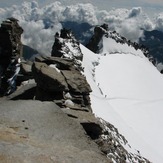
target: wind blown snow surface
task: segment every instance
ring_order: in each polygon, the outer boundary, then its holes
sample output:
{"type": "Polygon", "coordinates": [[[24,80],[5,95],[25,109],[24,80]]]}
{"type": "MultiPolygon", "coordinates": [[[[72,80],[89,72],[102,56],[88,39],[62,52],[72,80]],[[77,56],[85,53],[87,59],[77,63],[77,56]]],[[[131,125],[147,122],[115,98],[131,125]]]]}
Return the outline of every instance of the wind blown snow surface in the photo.
{"type": "Polygon", "coordinates": [[[84,55],[83,65],[85,68],[85,74],[90,85],[93,91],[91,94],[91,100],[93,112],[98,116],[111,123],[118,128],[119,132],[125,136],[132,148],[127,150],[139,150],[141,155],[145,157],[151,161],[155,163],[162,163],[163,157],[163,126],[162,128],[163,120],[163,108],[163,77],[153,65],[148,60],[143,54],[142,51],[138,50],[137,51],[132,47],[125,44],[116,43],[113,39],[104,37],[103,40],[103,48],[101,54],[95,54],[84,47],[80,44],[82,52],[84,55]]]}

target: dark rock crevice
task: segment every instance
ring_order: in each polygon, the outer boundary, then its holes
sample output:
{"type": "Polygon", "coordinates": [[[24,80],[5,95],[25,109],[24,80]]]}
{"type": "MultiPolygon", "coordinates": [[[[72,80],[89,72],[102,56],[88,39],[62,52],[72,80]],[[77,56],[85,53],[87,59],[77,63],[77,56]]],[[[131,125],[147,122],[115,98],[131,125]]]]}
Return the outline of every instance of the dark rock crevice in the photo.
{"type": "Polygon", "coordinates": [[[22,93],[15,96],[12,98],[11,96],[10,100],[29,100],[34,99],[36,90],[36,87],[31,87],[33,88],[30,88],[27,90],[23,92],[22,93]]]}
{"type": "Polygon", "coordinates": [[[89,135],[91,138],[92,139],[94,140],[99,138],[102,133],[102,129],[103,130],[100,126],[101,125],[91,122],[93,123],[89,122],[85,122],[84,124],[84,122],[82,123],[81,124],[86,132],[88,136],[89,135]]]}

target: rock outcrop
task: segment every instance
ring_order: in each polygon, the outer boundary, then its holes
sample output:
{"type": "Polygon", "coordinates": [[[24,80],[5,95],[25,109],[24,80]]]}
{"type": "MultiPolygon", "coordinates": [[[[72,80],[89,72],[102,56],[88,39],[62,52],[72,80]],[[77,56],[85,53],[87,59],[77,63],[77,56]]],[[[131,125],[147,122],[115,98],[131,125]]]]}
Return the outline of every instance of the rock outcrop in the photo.
{"type": "Polygon", "coordinates": [[[6,95],[10,94],[15,91],[16,87],[15,79],[20,69],[19,67],[20,59],[22,52],[21,34],[23,33],[23,29],[19,26],[18,21],[17,19],[12,18],[8,18],[7,20],[2,22],[0,29],[0,96],[6,95]]]}
{"type": "Polygon", "coordinates": [[[51,55],[55,57],[59,57],[66,58],[74,59],[74,60],[76,59],[81,61],[83,57],[83,55],[79,47],[79,43],[75,38],[71,30],[63,29],[60,32],[60,34],[58,33],[55,34],[55,41],[53,45],[51,55]],[[70,49],[69,46],[70,44],[73,48],[74,49],[70,49]]]}
{"type": "Polygon", "coordinates": [[[86,47],[95,53],[98,53],[101,48],[102,48],[100,42],[102,39],[103,35],[107,33],[108,29],[108,25],[106,24],[104,24],[100,26],[96,26],[94,29],[94,34],[87,45],[86,46],[86,47]]]}
{"type": "Polygon", "coordinates": [[[68,59],[52,57],[36,57],[36,61],[33,63],[32,70],[34,78],[37,84],[37,90],[36,94],[35,99],[43,101],[56,101],[61,107],[67,105],[71,103],[72,106],[68,106],[71,107],[75,108],[82,107],[86,107],[90,108],[90,103],[89,94],[91,91],[91,89],[89,85],[86,80],[85,76],[75,67],[72,60],[68,59]]]}

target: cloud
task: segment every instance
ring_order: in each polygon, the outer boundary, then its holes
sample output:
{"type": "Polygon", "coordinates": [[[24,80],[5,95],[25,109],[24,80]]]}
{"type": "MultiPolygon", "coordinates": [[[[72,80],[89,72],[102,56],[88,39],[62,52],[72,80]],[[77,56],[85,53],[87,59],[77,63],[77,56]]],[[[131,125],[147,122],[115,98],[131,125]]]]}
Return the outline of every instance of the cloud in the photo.
{"type": "Polygon", "coordinates": [[[162,31],[163,33],[163,13],[161,13],[155,18],[155,22],[156,26],[155,28],[158,30],[162,31]]]}
{"type": "Polygon", "coordinates": [[[59,31],[62,27],[61,22],[68,21],[74,21],[79,23],[86,22],[93,25],[98,24],[98,21],[96,17],[96,13],[95,8],[93,5],[89,4],[80,4],[68,6],[65,6],[58,2],[53,3],[42,8],[40,8],[37,2],[25,2],[20,5],[15,5],[9,8],[3,8],[5,9],[0,8],[0,22],[9,17],[14,17],[18,19],[19,20],[19,24],[23,27],[24,31],[22,38],[23,43],[33,48],[46,55],[50,55],[55,33],[59,31]]]}
{"type": "MultiPolygon", "coordinates": [[[[137,39],[143,35],[141,28],[148,30],[154,29],[154,24],[147,15],[143,12],[142,8],[138,7],[130,9],[114,9],[109,12],[105,10],[100,10],[89,3],[83,4],[77,4],[73,5],[65,6],[60,2],[55,2],[48,5],[44,7],[40,7],[37,2],[25,2],[20,5],[15,5],[11,7],[5,8],[0,8],[0,22],[9,17],[14,17],[19,20],[19,24],[23,27],[24,31],[22,38],[23,43],[32,47],[33,48],[46,55],[50,55],[55,33],[62,28],[61,22],[74,21],[79,23],[83,23],[85,22],[92,25],[99,25],[104,23],[108,23],[110,30],[115,30],[124,36],[134,41],[139,40],[137,39]]],[[[157,28],[158,29],[162,29],[163,23],[163,17],[161,13],[160,16],[154,20],[157,28]]]]}
{"type": "Polygon", "coordinates": [[[141,30],[140,29],[136,22],[134,22],[136,21],[132,19],[129,19],[125,20],[123,23],[122,21],[121,28],[118,29],[120,30],[118,30],[120,34],[124,36],[133,41],[138,41],[138,37],[139,38],[143,35],[143,31],[141,30]]]}
{"type": "Polygon", "coordinates": [[[96,13],[95,9],[96,10],[94,6],[93,5],[88,3],[89,4],[81,4],[73,5],[66,7],[63,13],[64,17],[65,20],[72,21],[72,20],[80,23],[82,22],[86,22],[92,24],[97,24],[98,22],[97,18],[96,17],[96,13]]]}
{"type": "Polygon", "coordinates": [[[124,9],[116,9],[109,11],[111,12],[102,11],[104,12],[99,11],[100,18],[99,20],[101,23],[106,22],[111,30],[115,30],[121,34],[121,35],[126,37],[127,38],[132,40],[133,41],[138,41],[138,40],[143,34],[142,29],[149,30],[150,30],[154,29],[154,25],[152,21],[150,19],[142,10],[142,8],[138,7],[134,8],[130,9],[132,10],[124,9]]]}
{"type": "Polygon", "coordinates": [[[36,22],[34,21],[29,21],[31,22],[24,21],[19,24],[23,27],[24,31],[22,39],[22,42],[27,45],[28,45],[33,48],[36,49],[42,54],[49,56],[52,48],[52,46],[54,42],[54,34],[62,28],[60,23],[54,26],[51,28],[45,29],[44,26],[44,22],[41,20],[40,20],[36,22]]]}
{"type": "Polygon", "coordinates": [[[1,9],[0,7],[0,21],[2,21],[7,18],[10,17],[14,17],[18,19],[19,21],[20,27],[21,25],[24,30],[24,34],[23,32],[22,40],[23,44],[27,45],[37,50],[41,53],[45,55],[50,55],[51,49],[54,42],[54,34],[59,31],[62,27],[60,21],[62,21],[62,16],[60,15],[62,10],[62,5],[58,2],[44,8],[39,8],[39,6],[37,2],[33,2],[29,3],[30,2],[25,2],[20,5],[21,6],[16,6],[16,5],[9,8],[1,9]],[[47,23],[49,20],[49,28],[46,28],[47,23]]]}

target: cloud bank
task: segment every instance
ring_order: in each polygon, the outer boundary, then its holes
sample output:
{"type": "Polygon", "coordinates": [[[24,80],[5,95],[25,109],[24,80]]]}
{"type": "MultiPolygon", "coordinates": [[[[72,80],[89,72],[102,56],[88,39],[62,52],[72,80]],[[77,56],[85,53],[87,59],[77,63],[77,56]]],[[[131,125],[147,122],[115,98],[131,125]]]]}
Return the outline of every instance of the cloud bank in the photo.
{"type": "Polygon", "coordinates": [[[156,26],[155,27],[156,29],[162,31],[163,33],[163,13],[160,13],[156,19],[155,22],[156,26]]]}
{"type": "Polygon", "coordinates": [[[9,8],[0,8],[0,22],[9,17],[14,17],[19,20],[19,24],[23,27],[24,31],[23,38],[22,36],[23,43],[33,48],[46,55],[50,55],[51,50],[54,39],[54,34],[59,31],[62,27],[61,21],[62,22],[72,21],[80,23],[87,23],[91,25],[100,25],[104,23],[108,23],[110,30],[115,30],[132,41],[136,41],[140,37],[143,35],[142,28],[148,30],[156,29],[163,30],[163,13],[160,13],[159,16],[152,20],[144,13],[140,7],[130,9],[115,9],[110,11],[100,10],[91,4],[90,3],[84,4],[80,4],[65,6],[59,2],[55,2],[51,4],[44,7],[39,7],[39,4],[36,2],[25,2],[20,5],[15,5],[9,8]]]}

